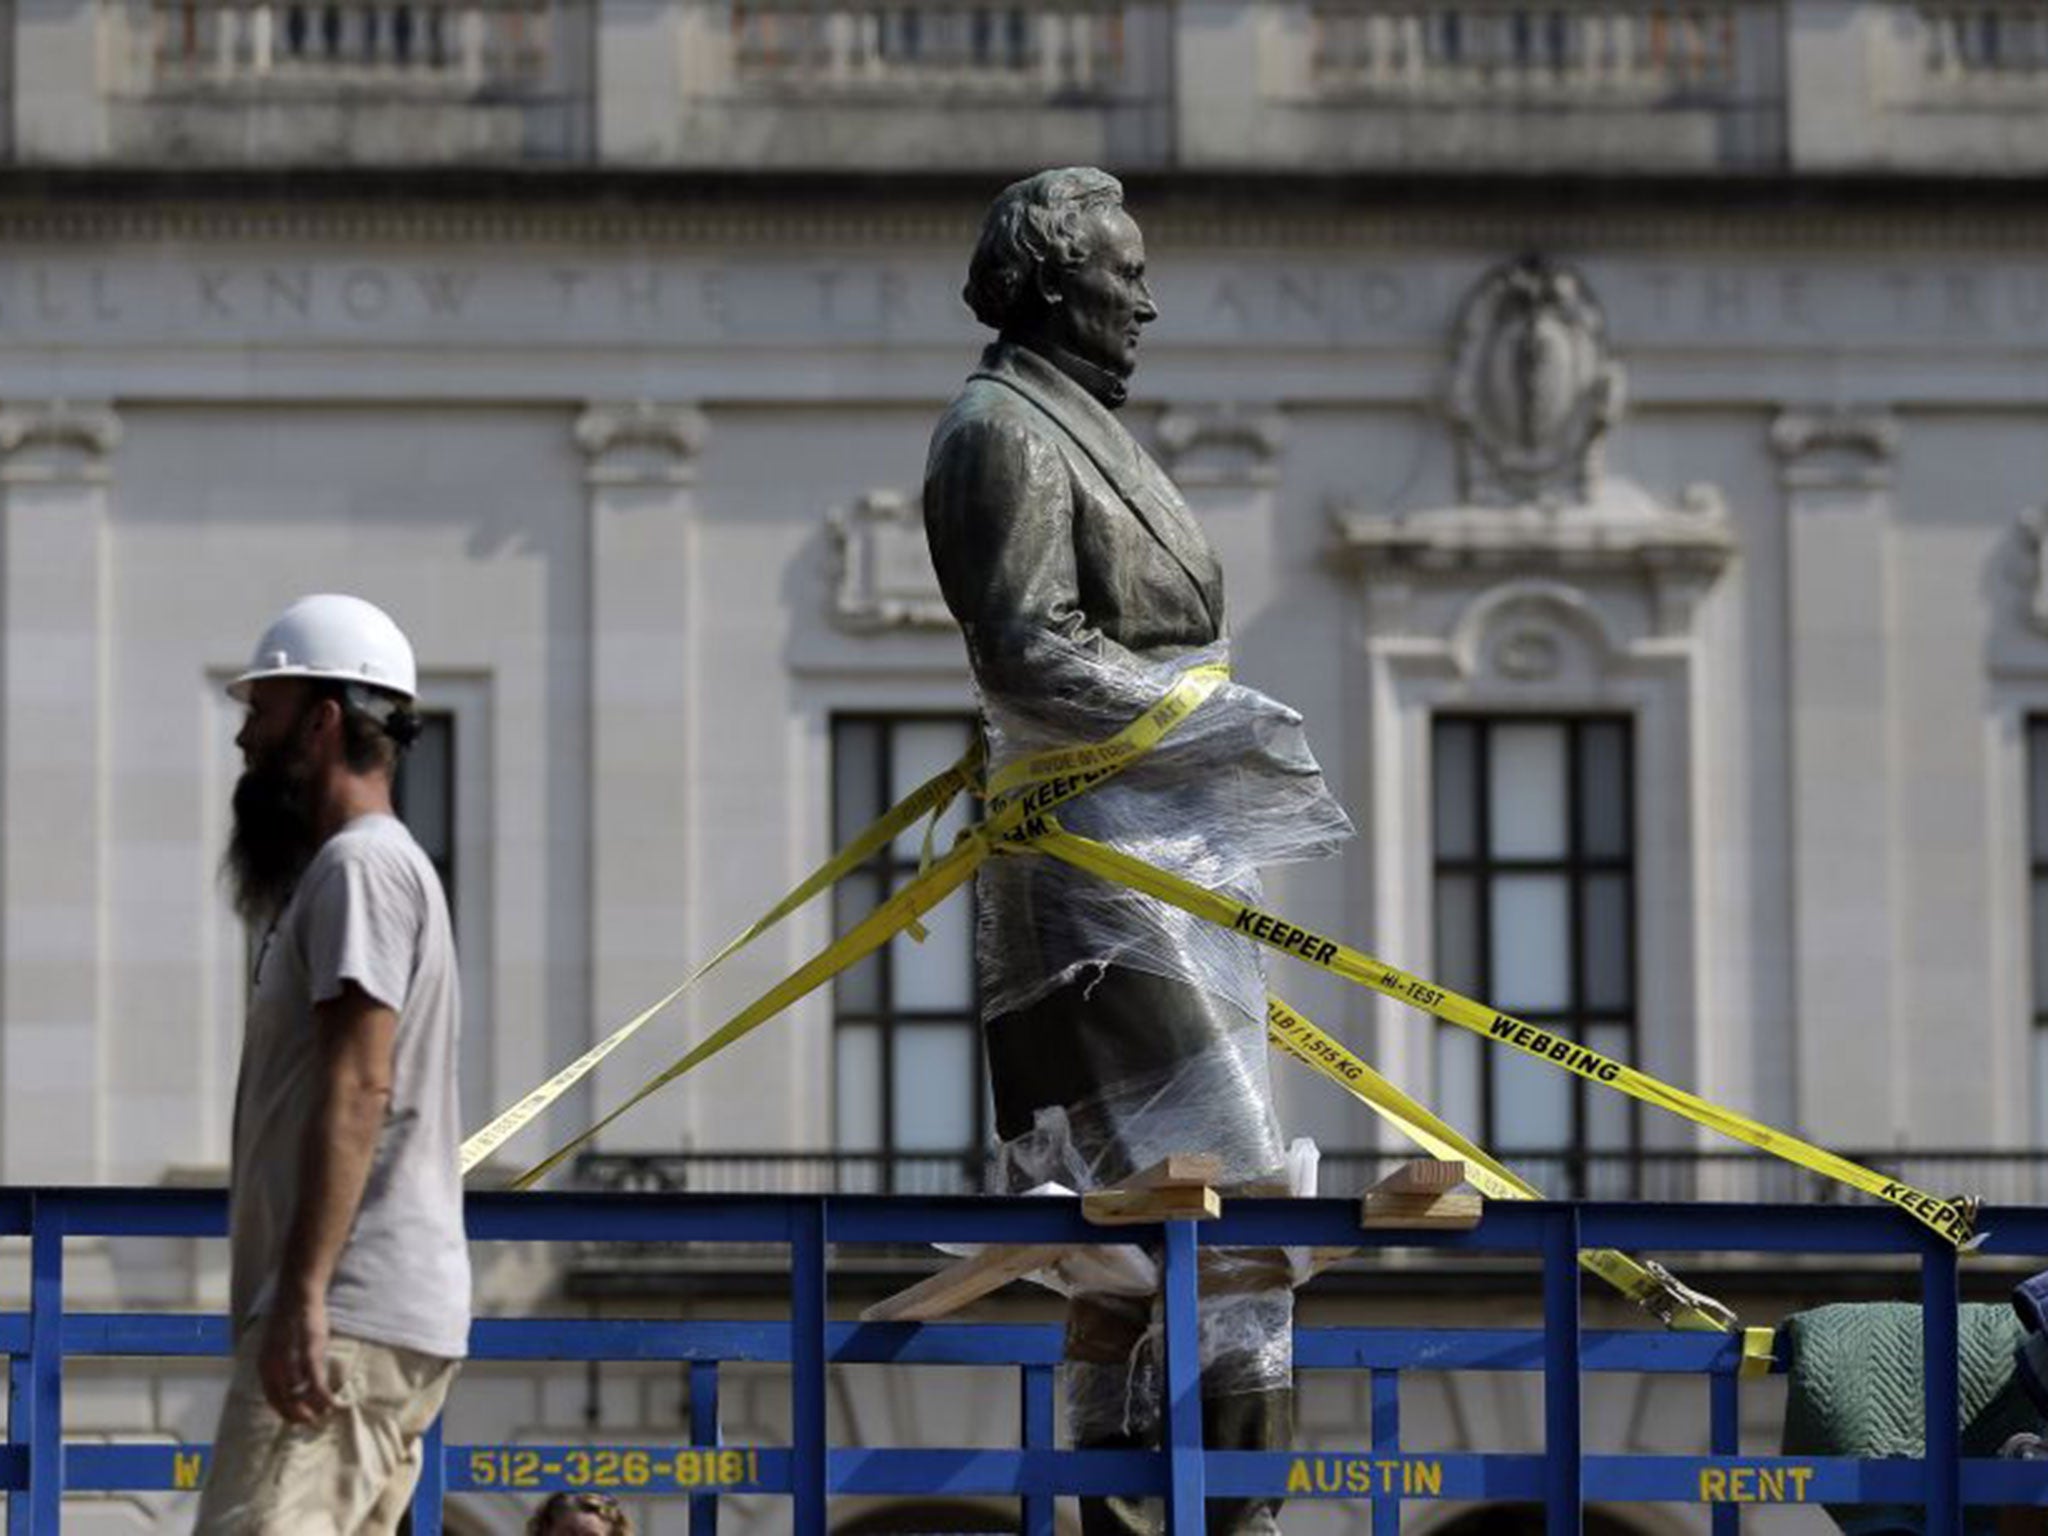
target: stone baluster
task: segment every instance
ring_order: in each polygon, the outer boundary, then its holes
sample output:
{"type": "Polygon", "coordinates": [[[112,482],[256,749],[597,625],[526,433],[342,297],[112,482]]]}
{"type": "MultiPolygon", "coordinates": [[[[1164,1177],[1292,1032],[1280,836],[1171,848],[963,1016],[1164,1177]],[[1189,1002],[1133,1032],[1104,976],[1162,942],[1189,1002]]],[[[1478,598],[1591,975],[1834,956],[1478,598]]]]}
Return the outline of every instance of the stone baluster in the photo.
{"type": "Polygon", "coordinates": [[[1631,15],[1626,6],[1616,5],[1603,8],[1599,14],[1598,57],[1595,65],[1596,77],[1604,87],[1611,87],[1625,80],[1627,55],[1632,46],[1631,15]]]}
{"type": "Polygon", "coordinates": [[[232,79],[236,72],[236,51],[239,34],[240,9],[232,4],[207,5],[202,14],[212,30],[211,49],[215,77],[222,80],[232,79]]]}
{"type": "Polygon", "coordinates": [[[1333,74],[1347,84],[1361,83],[1374,88],[1382,88],[1393,83],[1397,40],[1397,22],[1383,10],[1375,10],[1360,17],[1331,18],[1342,44],[1336,51],[1333,74]]]}
{"type": "Polygon", "coordinates": [[[269,75],[274,61],[275,12],[268,0],[259,0],[251,9],[249,18],[250,32],[250,70],[257,76],[269,75]]]}
{"type": "Polygon", "coordinates": [[[876,81],[887,82],[893,77],[899,52],[897,45],[898,22],[890,11],[878,7],[873,13],[871,22],[873,67],[871,72],[876,81]]]}
{"type": "Polygon", "coordinates": [[[1613,86],[1623,77],[1622,62],[1628,36],[1629,18],[1625,9],[1615,6],[1601,8],[1593,20],[1594,35],[1589,40],[1589,76],[1603,87],[1613,86]]]}
{"type": "Polygon", "coordinates": [[[2040,17],[2038,8],[2007,6],[2001,10],[1999,26],[2003,70],[2014,77],[2035,73],[2041,66],[2039,23],[2040,17]]]}
{"type": "Polygon", "coordinates": [[[921,5],[916,8],[919,15],[919,50],[914,64],[919,67],[917,72],[928,79],[935,79],[945,88],[960,85],[965,72],[962,66],[966,51],[961,40],[958,12],[948,8],[921,5]]]}
{"type": "Polygon", "coordinates": [[[879,78],[883,65],[880,30],[881,23],[878,12],[864,9],[854,13],[853,20],[856,36],[856,55],[862,76],[871,81],[879,78]]]}
{"type": "Polygon", "coordinates": [[[1499,73],[1507,51],[1505,44],[1508,18],[1502,14],[1472,9],[1461,9],[1461,18],[1465,36],[1465,56],[1457,72],[1459,83],[1469,89],[1484,86],[1499,73]]]}
{"type": "Polygon", "coordinates": [[[1095,84],[1096,52],[1099,40],[1100,26],[1098,17],[1086,12],[1078,12],[1071,18],[1069,35],[1072,60],[1070,82],[1077,87],[1087,88],[1095,84]]]}
{"type": "Polygon", "coordinates": [[[825,77],[835,86],[843,86],[854,77],[858,44],[856,16],[842,8],[835,8],[817,19],[824,30],[825,77]]]}
{"type": "Polygon", "coordinates": [[[1061,63],[1063,18],[1058,11],[1040,10],[1033,13],[1031,21],[1036,48],[1042,93],[1049,95],[1057,93],[1061,86],[1061,63]]]}
{"type": "Polygon", "coordinates": [[[168,4],[159,12],[160,40],[156,56],[173,74],[182,74],[189,65],[191,56],[190,27],[183,4],[168,4]]]}
{"type": "Polygon", "coordinates": [[[483,7],[474,0],[470,0],[459,12],[458,43],[461,77],[471,87],[481,86],[486,77],[487,19],[483,7]]]}
{"type": "Polygon", "coordinates": [[[1582,13],[1567,15],[1564,21],[1564,54],[1559,63],[1558,73],[1561,80],[1576,83],[1590,79],[1587,62],[1594,41],[1593,18],[1582,13]]]}

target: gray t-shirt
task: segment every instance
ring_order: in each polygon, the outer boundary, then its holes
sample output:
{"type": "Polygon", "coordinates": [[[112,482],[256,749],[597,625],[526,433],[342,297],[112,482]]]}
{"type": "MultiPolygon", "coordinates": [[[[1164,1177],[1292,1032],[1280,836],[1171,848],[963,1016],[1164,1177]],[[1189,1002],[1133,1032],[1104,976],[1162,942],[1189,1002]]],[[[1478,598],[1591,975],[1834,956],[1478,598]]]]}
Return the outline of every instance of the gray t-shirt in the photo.
{"type": "Polygon", "coordinates": [[[463,1222],[457,1072],[460,1006],[454,948],[444,895],[431,863],[401,821],[378,813],[353,819],[318,850],[258,956],[237,1087],[231,1185],[232,1315],[238,1336],[269,1310],[300,1187],[301,1146],[312,1111],[319,1059],[312,1009],[341,995],[347,981],[398,1013],[392,1093],[358,1214],[336,1268],[328,1296],[329,1323],[334,1332],[450,1358],[464,1357],[470,1318],[470,1270],[463,1222]]]}

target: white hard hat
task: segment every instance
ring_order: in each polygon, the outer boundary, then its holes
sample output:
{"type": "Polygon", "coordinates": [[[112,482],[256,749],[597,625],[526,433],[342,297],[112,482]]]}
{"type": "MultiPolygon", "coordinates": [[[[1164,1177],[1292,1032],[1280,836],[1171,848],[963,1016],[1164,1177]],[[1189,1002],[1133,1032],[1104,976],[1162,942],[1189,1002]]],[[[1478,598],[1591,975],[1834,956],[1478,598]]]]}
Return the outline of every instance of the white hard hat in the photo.
{"type": "Polygon", "coordinates": [[[378,607],[363,599],[343,594],[313,594],[291,603],[261,635],[248,669],[228,685],[229,696],[246,703],[253,682],[271,677],[295,677],[370,685],[413,700],[417,694],[415,657],[410,643],[394,621],[378,607]]]}

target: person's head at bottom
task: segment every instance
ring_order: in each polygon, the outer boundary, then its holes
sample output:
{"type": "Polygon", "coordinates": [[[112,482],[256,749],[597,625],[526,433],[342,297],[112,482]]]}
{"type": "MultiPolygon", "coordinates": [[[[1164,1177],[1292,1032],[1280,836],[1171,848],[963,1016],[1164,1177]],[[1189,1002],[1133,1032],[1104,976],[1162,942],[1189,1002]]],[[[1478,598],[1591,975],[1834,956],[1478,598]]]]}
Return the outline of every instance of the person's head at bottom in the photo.
{"type": "Polygon", "coordinates": [[[549,1497],[529,1519],[526,1536],[633,1536],[634,1526],[631,1517],[615,1498],[607,1494],[586,1492],[557,1492],[549,1497]]]}

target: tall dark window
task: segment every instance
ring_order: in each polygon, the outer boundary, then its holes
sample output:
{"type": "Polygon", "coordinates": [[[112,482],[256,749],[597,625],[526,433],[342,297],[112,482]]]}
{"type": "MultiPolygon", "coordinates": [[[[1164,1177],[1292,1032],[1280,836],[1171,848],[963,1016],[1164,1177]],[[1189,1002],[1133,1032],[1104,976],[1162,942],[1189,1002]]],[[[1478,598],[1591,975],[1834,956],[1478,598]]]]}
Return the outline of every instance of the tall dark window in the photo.
{"type": "MultiPolygon", "coordinates": [[[[835,1139],[845,1170],[845,1186],[935,1193],[979,1188],[982,1152],[988,1133],[979,1027],[972,888],[954,895],[925,916],[923,943],[906,932],[835,980],[835,1139]]],[[[834,841],[843,844],[904,795],[957,759],[972,741],[975,723],[967,717],[843,715],[832,722],[834,841]]],[[[918,873],[926,830],[921,823],[836,887],[835,930],[843,932],[918,873]]],[[[935,852],[945,851],[971,812],[965,796],[942,819],[931,842],[935,852]]]]}
{"type": "Polygon", "coordinates": [[[393,807],[431,861],[441,881],[452,921],[457,901],[455,858],[455,721],[451,711],[421,711],[422,733],[402,756],[393,784],[393,807]]]}
{"type": "MultiPolygon", "coordinates": [[[[1432,728],[1435,973],[1451,989],[1625,1060],[1634,1060],[1636,1001],[1631,727],[1626,718],[1442,717],[1432,728]]],[[[1630,1100],[1453,1026],[1439,1027],[1435,1055],[1439,1110],[1552,1194],[1616,1195],[1629,1189],[1629,1158],[1637,1130],[1630,1100]]]]}
{"type": "Polygon", "coordinates": [[[2048,1147],[2048,715],[2036,715],[2027,721],[2027,757],[2031,928],[2030,943],[2032,985],[2031,1096],[2035,1145],[2048,1147]]]}

